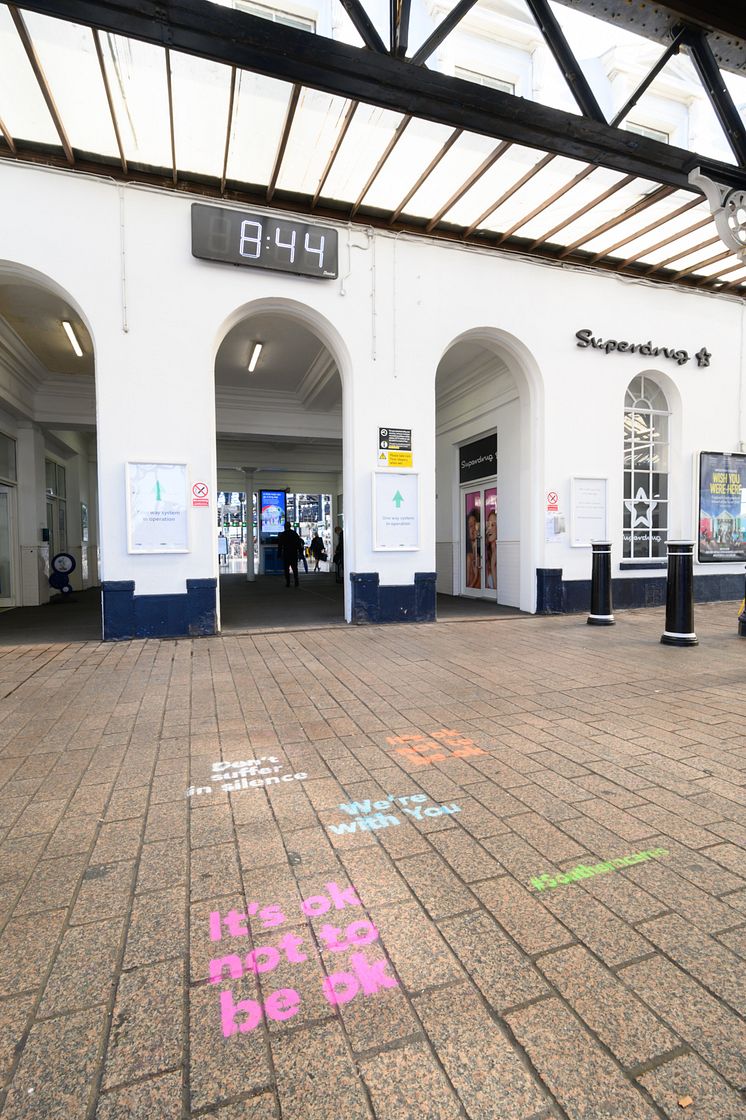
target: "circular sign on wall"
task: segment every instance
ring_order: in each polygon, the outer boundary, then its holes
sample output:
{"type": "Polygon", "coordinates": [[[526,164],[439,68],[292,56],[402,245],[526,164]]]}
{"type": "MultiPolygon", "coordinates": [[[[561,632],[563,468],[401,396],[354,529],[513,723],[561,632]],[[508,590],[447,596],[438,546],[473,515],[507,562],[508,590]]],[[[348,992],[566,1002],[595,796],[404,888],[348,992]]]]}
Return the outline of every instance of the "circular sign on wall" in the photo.
{"type": "Polygon", "coordinates": [[[52,569],[57,573],[67,575],[76,569],[76,561],[74,557],[67,553],[59,553],[54,556],[51,562],[52,569]]]}

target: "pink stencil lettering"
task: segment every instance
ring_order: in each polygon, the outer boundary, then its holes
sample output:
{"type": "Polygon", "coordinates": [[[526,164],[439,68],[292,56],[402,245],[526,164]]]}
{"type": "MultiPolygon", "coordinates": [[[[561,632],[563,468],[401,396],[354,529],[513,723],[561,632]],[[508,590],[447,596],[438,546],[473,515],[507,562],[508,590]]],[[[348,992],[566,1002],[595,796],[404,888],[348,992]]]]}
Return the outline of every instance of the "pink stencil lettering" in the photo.
{"type": "Polygon", "coordinates": [[[301,906],[303,913],[308,916],[313,916],[325,913],[329,910],[331,904],[326,896],[320,895],[315,895],[303,900],[301,906]]]}
{"type": "Polygon", "coordinates": [[[272,971],[276,968],[280,961],[280,953],[274,948],[270,946],[259,946],[246,955],[246,968],[256,973],[264,973],[272,971]]]}
{"type": "Polygon", "coordinates": [[[325,948],[333,952],[337,952],[344,951],[347,947],[346,943],[343,938],[340,928],[334,927],[327,922],[319,931],[319,935],[324,942],[325,948]]]}
{"type": "Polygon", "coordinates": [[[348,925],[345,930],[344,935],[349,946],[361,946],[374,942],[378,937],[378,932],[373,923],[368,920],[359,920],[348,925]]]}
{"type": "Polygon", "coordinates": [[[260,1004],[254,1000],[247,999],[234,1002],[231,991],[225,991],[220,993],[222,1031],[225,1038],[230,1037],[238,1032],[247,1033],[256,1028],[262,1020],[262,1009],[260,1004]],[[246,1016],[245,1020],[236,1023],[236,1014],[246,1016]]]}
{"type": "Polygon", "coordinates": [[[348,972],[338,972],[332,974],[324,979],[322,986],[323,993],[328,1002],[333,1005],[338,1005],[346,1003],[353,999],[359,989],[359,983],[355,976],[348,972]]]}
{"type": "Polygon", "coordinates": [[[277,904],[273,904],[262,908],[259,912],[259,917],[261,921],[263,930],[275,928],[285,923],[287,919],[277,904]]]}
{"type": "Polygon", "coordinates": [[[378,938],[378,931],[370,920],[360,920],[349,924],[343,932],[339,928],[327,923],[319,930],[319,935],[324,942],[324,947],[331,952],[343,952],[354,946],[359,946],[371,943],[378,938]]]}
{"type": "Polygon", "coordinates": [[[285,1021],[295,1016],[300,1008],[300,997],[295,989],[280,989],[268,997],[265,1003],[265,1011],[267,1018],[277,1021],[285,1021]]]}
{"type": "Polygon", "coordinates": [[[362,904],[355,892],[355,888],[351,885],[344,889],[340,889],[336,882],[326,882],[325,886],[328,892],[332,902],[337,910],[341,910],[348,906],[361,906],[362,904]]]}
{"type": "Polygon", "coordinates": [[[303,963],[308,959],[306,954],[300,950],[303,944],[303,939],[297,935],[292,933],[287,933],[280,941],[278,947],[280,951],[285,953],[288,963],[303,963]]]}
{"type": "Polygon", "coordinates": [[[210,983],[219,983],[225,979],[238,979],[242,977],[243,973],[243,968],[240,957],[235,954],[230,954],[225,956],[212,959],[209,963],[209,979],[210,983]],[[225,970],[228,970],[228,976],[224,977],[225,970]]]}
{"type": "Polygon", "coordinates": [[[393,988],[398,986],[398,982],[395,977],[386,975],[385,970],[389,962],[386,958],[382,958],[370,965],[363,954],[355,953],[350,955],[350,963],[358,979],[363,991],[366,995],[374,994],[382,988],[393,988]]]}
{"type": "Polygon", "coordinates": [[[241,937],[248,936],[247,915],[232,909],[227,914],[224,920],[226,926],[231,937],[241,937]]]}

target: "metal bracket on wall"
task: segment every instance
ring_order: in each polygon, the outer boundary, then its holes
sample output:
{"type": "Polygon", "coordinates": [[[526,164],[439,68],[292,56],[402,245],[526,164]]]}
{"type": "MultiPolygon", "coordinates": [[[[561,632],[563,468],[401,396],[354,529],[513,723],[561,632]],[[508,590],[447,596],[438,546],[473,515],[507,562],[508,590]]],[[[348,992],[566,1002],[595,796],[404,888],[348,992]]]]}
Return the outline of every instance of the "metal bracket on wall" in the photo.
{"type": "Polygon", "coordinates": [[[689,182],[702,191],[708,201],[718,234],[725,245],[736,253],[742,260],[746,260],[746,190],[728,188],[703,175],[700,168],[695,168],[688,176],[689,182]]]}

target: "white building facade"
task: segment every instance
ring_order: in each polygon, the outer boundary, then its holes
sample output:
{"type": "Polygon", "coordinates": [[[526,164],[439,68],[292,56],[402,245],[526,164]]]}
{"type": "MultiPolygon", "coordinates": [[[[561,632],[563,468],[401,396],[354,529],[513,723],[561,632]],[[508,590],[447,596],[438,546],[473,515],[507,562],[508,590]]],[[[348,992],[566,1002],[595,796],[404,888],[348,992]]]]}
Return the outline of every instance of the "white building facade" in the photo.
{"type": "MultiPolygon", "coordinates": [[[[46,374],[7,328],[0,346],[0,497],[7,505],[6,606],[45,602],[51,553],[63,551],[77,559],[72,586],[102,585],[104,638],[213,633],[221,627],[214,513],[217,490],[241,488],[219,463],[218,438],[259,432],[288,440],[285,479],[307,480],[315,441],[341,439],[340,463],[323,465],[346,530],[345,616],[349,622],[434,619],[436,593],[475,595],[526,611],[581,610],[588,606],[591,538],[611,540],[615,607],[664,602],[666,539],[697,539],[701,531],[700,452],[736,457],[744,448],[744,308],[741,300],[401,234],[339,224],[339,276],[325,279],[206,261],[192,256],[190,197],[7,162],[0,169],[3,204],[0,285],[31,286],[62,298],[88,329],[94,374],[46,374]],[[215,382],[220,348],[237,325],[269,321],[276,334],[300,329],[314,339],[341,391],[328,407],[291,396],[215,382]],[[178,530],[163,549],[149,547],[138,519],[138,464],[178,467],[178,530]],[[410,458],[382,457],[380,429],[410,431],[410,458]]],[[[695,594],[700,600],[741,597],[740,520],[724,560],[695,555],[695,594]]]]}

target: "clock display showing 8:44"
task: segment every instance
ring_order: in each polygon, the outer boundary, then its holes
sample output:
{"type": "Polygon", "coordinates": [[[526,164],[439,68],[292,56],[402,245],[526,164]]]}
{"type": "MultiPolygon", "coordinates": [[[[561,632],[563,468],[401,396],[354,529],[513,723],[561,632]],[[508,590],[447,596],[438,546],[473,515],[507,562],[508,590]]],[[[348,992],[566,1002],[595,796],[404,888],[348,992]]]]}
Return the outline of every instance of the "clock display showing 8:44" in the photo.
{"type": "Polygon", "coordinates": [[[192,255],[198,258],[244,266],[275,270],[324,279],[336,278],[338,274],[338,237],[335,229],[259,213],[251,213],[195,203],[192,207],[192,255]]]}

